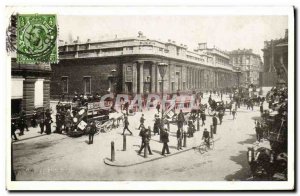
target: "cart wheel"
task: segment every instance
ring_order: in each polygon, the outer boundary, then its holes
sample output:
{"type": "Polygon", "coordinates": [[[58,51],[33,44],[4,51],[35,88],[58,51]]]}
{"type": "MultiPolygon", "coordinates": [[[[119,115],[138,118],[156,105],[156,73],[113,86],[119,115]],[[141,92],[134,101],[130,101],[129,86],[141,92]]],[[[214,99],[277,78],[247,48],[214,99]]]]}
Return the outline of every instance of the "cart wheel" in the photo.
{"type": "Polygon", "coordinates": [[[199,147],[198,148],[198,149],[201,155],[202,154],[204,153],[207,152],[207,145],[205,143],[201,143],[199,147]]]}

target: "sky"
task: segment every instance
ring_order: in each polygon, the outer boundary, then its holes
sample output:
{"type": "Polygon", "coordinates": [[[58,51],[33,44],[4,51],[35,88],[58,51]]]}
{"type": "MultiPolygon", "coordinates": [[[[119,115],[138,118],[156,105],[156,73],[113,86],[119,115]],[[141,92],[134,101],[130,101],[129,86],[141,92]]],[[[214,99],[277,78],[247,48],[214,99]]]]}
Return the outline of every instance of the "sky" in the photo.
{"type": "Polygon", "coordinates": [[[116,35],[118,38],[127,37],[136,37],[141,30],[147,38],[160,40],[166,42],[170,39],[176,41],[177,44],[187,44],[189,51],[197,48],[198,43],[206,42],[209,48],[215,46],[223,50],[247,49],[253,49],[253,52],[262,55],[263,54],[261,50],[264,46],[264,41],[284,37],[285,31],[288,27],[288,16],[196,16],[69,16],[58,16],[59,32],[59,39],[69,42],[70,38],[75,39],[78,35],[81,42],[85,42],[88,39],[95,41],[106,39],[113,39],[116,35]]]}

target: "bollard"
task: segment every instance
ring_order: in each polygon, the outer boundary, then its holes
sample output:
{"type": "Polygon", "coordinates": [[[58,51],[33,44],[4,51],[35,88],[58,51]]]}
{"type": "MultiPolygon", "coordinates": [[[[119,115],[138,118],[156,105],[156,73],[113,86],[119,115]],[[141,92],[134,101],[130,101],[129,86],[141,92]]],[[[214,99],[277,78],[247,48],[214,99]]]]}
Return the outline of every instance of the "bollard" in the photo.
{"type": "Polygon", "coordinates": [[[115,152],[114,143],[112,140],[111,145],[111,160],[112,162],[115,161],[115,152]]]}
{"type": "Polygon", "coordinates": [[[184,132],[184,136],[183,147],[187,147],[187,141],[185,140],[187,140],[186,136],[187,138],[186,133],[187,132],[184,132]]]}
{"type": "Polygon", "coordinates": [[[144,151],[144,158],[148,158],[148,141],[145,141],[145,142],[144,146],[145,144],[144,151]]]}
{"type": "Polygon", "coordinates": [[[123,138],[123,151],[126,151],[126,135],[124,133],[123,138]]]}
{"type": "Polygon", "coordinates": [[[214,126],[212,125],[210,125],[210,130],[211,138],[213,138],[213,130],[214,126]]]}
{"type": "Polygon", "coordinates": [[[197,116],[197,131],[201,131],[200,130],[199,117],[198,118],[197,116]]]}

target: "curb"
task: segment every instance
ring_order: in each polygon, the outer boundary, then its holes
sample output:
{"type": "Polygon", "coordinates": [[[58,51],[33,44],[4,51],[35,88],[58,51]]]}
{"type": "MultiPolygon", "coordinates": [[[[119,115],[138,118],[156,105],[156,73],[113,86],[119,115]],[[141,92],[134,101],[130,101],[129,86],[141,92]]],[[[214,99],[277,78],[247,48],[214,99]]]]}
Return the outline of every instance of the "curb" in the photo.
{"type": "MultiPolygon", "coordinates": [[[[43,134],[35,136],[22,139],[16,140],[14,140],[10,143],[14,143],[12,144],[17,143],[24,141],[32,139],[40,138],[41,137],[48,136],[52,134],[58,134],[56,133],[52,133],[48,135],[47,134],[43,134]]],[[[62,134],[60,134],[66,136],[68,135],[62,134]]],[[[64,138],[66,138],[65,136],[64,138]]]]}
{"type": "MultiPolygon", "coordinates": [[[[143,161],[129,164],[119,164],[116,162],[111,162],[109,158],[104,158],[103,161],[106,165],[117,167],[126,167],[133,166],[145,163],[154,161],[165,158],[170,157],[174,155],[180,154],[196,148],[199,146],[193,146],[195,147],[188,148],[184,150],[174,153],[173,153],[169,155],[159,157],[143,161]]],[[[213,141],[215,142],[219,140],[221,139],[219,138],[217,138],[217,139],[213,141]]]]}
{"type": "Polygon", "coordinates": [[[143,161],[135,163],[127,164],[120,164],[112,162],[111,162],[109,158],[107,158],[103,159],[103,160],[106,165],[118,167],[127,167],[141,164],[149,162],[154,161],[165,158],[175,155],[191,150],[195,148],[196,147],[191,147],[193,148],[189,148],[175,153],[173,153],[169,155],[159,157],[143,161]]]}

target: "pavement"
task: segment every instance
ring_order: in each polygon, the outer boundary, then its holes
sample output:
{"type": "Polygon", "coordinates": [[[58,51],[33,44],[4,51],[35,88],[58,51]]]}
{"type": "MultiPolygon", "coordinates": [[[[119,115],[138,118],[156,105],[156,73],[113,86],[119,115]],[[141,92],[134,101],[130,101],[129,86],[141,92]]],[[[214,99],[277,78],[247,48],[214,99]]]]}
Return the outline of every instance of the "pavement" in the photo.
{"type": "MultiPolygon", "coordinates": [[[[218,126],[218,130],[215,136],[215,148],[203,154],[199,153],[194,147],[200,145],[202,135],[204,128],[208,128],[212,123],[211,117],[207,116],[206,126],[200,127],[200,131],[195,133],[193,138],[187,138],[187,147],[179,151],[176,149],[177,143],[176,135],[177,125],[170,125],[170,139],[169,146],[171,154],[166,156],[161,156],[162,145],[159,141],[159,135],[152,136],[150,144],[153,155],[148,155],[148,159],[143,157],[143,153],[140,155],[137,154],[141,144],[141,140],[138,129],[141,112],[137,112],[134,116],[129,116],[129,128],[133,133],[133,137],[127,133],[126,138],[127,142],[126,151],[123,151],[123,138],[122,134],[123,130],[122,126],[109,132],[95,135],[94,144],[89,145],[87,136],[76,138],[71,138],[65,135],[60,134],[42,135],[38,132],[38,128],[30,128],[30,132],[25,132],[25,136],[19,136],[20,140],[13,143],[13,155],[14,169],[17,180],[99,180],[103,181],[112,180],[206,180],[246,180],[251,176],[246,154],[248,146],[252,145],[255,140],[254,122],[251,118],[259,115],[259,108],[255,106],[254,111],[247,110],[242,106],[238,111],[236,120],[232,120],[232,117],[227,110],[223,120],[223,124],[218,126]],[[111,144],[112,140],[115,144],[115,161],[111,163],[111,144]]],[[[153,109],[148,111],[143,112],[146,118],[145,125],[153,127],[154,121],[153,121],[156,110],[153,109]]],[[[206,95],[204,100],[208,100],[206,95]]]]}

